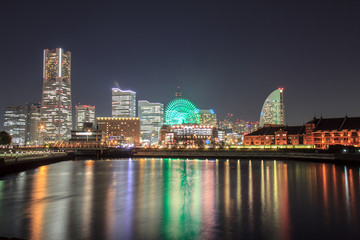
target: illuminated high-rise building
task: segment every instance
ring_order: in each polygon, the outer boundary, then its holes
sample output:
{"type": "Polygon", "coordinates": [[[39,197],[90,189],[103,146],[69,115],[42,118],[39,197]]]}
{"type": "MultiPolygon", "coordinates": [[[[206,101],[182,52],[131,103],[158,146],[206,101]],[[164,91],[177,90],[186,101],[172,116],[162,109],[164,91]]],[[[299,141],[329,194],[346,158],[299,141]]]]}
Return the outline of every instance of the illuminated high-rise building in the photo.
{"type": "Polygon", "coordinates": [[[128,117],[132,118],[136,117],[136,92],[135,92],[128,90],[122,90],[118,88],[112,88],[112,116],[115,117],[128,117]]]}
{"type": "Polygon", "coordinates": [[[198,109],[198,111],[200,119],[200,124],[203,125],[210,125],[216,127],[217,125],[217,118],[215,113],[213,109],[198,109]]]}
{"type": "Polygon", "coordinates": [[[233,131],[236,133],[240,135],[247,134],[257,130],[259,127],[259,122],[251,122],[243,120],[239,120],[239,118],[233,125],[233,131]]]}
{"type": "Polygon", "coordinates": [[[25,145],[26,143],[26,130],[27,120],[28,110],[27,106],[20,105],[18,106],[6,106],[5,110],[4,119],[4,130],[10,134],[12,138],[12,145],[25,145]]]}
{"type": "Polygon", "coordinates": [[[278,88],[278,89],[272,92],[266,99],[261,111],[260,118],[260,127],[262,127],[265,125],[285,125],[285,114],[283,96],[283,88],[278,88]]]}
{"type": "Polygon", "coordinates": [[[40,104],[34,103],[35,104],[30,104],[15,106],[7,106],[5,109],[5,113],[4,117],[5,119],[4,126],[4,130],[8,132],[12,137],[12,145],[39,145],[39,134],[40,112],[40,104]]]}
{"type": "Polygon", "coordinates": [[[78,105],[76,106],[75,107],[75,129],[79,131],[83,129],[84,127],[84,123],[91,123],[95,128],[95,106],[85,105],[78,105]]]}
{"type": "Polygon", "coordinates": [[[41,118],[40,117],[40,113],[41,105],[38,103],[35,103],[27,105],[28,111],[26,129],[26,145],[37,145],[39,144],[40,122],[41,118]]]}
{"type": "Polygon", "coordinates": [[[48,49],[44,50],[43,63],[43,87],[41,108],[40,112],[41,118],[41,139],[42,143],[47,142],[53,142],[61,140],[67,140],[71,137],[72,123],[71,85],[71,54],[69,51],[65,51],[61,48],[50,50],[48,49]]]}
{"type": "Polygon", "coordinates": [[[143,142],[146,141],[154,143],[158,142],[159,132],[162,126],[164,119],[163,121],[164,109],[164,105],[160,103],[152,103],[145,100],[139,100],[138,103],[138,116],[140,119],[140,128],[141,138],[143,142]]]}

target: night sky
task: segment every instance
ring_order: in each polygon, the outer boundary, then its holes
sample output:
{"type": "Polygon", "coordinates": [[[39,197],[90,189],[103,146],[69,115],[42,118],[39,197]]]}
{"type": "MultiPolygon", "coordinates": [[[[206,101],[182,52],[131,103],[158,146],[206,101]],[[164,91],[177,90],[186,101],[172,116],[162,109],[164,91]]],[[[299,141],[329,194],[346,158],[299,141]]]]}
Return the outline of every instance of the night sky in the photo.
{"type": "Polygon", "coordinates": [[[91,4],[88,0],[70,4],[65,1],[5,1],[1,2],[0,27],[1,56],[0,60],[1,80],[0,108],[1,114],[0,123],[2,128],[5,106],[41,101],[42,87],[42,65],[43,49],[63,48],[72,52],[72,97],[73,105],[80,103],[96,105],[96,116],[111,116],[111,88],[118,84],[121,89],[137,91],[137,100],[147,100],[166,104],[173,99],[177,86],[181,86],[184,97],[189,98],[199,108],[213,108],[220,119],[230,112],[237,118],[252,121],[258,121],[263,102],[270,93],[279,87],[284,87],[285,108],[287,124],[292,125],[305,123],[315,115],[327,117],[360,116],[359,98],[360,76],[360,1],[295,1],[262,1],[236,1],[241,3],[198,1],[132,1],[110,4],[103,1],[99,4],[91,4]]]}

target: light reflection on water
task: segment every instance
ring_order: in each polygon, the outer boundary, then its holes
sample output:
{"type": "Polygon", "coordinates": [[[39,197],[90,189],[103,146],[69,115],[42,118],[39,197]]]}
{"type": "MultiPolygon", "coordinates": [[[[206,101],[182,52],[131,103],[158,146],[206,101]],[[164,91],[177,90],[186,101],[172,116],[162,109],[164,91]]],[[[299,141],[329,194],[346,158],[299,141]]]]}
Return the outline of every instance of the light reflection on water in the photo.
{"type": "Polygon", "coordinates": [[[0,236],[36,239],[120,239],[209,239],[221,238],[226,239],[242,238],[271,239],[302,239],[306,238],[333,239],[345,238],[350,239],[357,239],[359,233],[360,207],[360,188],[359,167],[291,161],[236,160],[217,159],[204,160],[141,158],[143,159],[124,159],[101,161],[75,161],[63,162],[45,166],[17,175],[10,176],[0,181],[0,236]]]}

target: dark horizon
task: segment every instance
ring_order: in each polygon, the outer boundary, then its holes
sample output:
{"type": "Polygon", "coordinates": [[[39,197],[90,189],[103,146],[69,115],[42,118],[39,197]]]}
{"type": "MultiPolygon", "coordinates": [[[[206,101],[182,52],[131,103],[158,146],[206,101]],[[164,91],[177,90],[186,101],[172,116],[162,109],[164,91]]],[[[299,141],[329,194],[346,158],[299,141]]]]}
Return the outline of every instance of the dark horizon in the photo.
{"type": "Polygon", "coordinates": [[[235,3],[219,4],[202,2],[159,2],[130,4],[120,3],[106,5],[71,3],[65,1],[60,4],[44,2],[32,3],[23,1],[4,3],[1,19],[2,38],[0,39],[3,57],[0,61],[2,68],[1,118],[0,123],[3,128],[5,106],[22,104],[41,101],[42,87],[42,55],[44,49],[62,48],[72,53],[72,104],[96,105],[96,116],[111,116],[111,88],[118,84],[121,89],[132,90],[137,93],[137,99],[166,104],[174,98],[177,86],[181,86],[183,96],[191,100],[199,108],[212,108],[221,120],[229,113],[234,113],[234,119],[258,121],[265,98],[278,87],[284,87],[285,116],[287,125],[303,124],[316,116],[331,117],[360,116],[360,110],[355,99],[359,87],[360,67],[360,3],[356,1],[299,4],[287,3],[277,4],[235,3]]]}

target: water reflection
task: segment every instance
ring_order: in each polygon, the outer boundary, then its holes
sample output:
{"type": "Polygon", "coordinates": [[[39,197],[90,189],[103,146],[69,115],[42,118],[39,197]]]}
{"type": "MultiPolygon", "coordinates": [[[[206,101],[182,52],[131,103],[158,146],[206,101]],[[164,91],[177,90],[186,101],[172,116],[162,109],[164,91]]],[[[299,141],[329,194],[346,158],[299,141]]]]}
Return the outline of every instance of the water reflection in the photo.
{"type": "Polygon", "coordinates": [[[34,239],[119,239],[183,239],[246,238],[283,239],[322,238],[332,239],[357,237],[360,216],[358,204],[360,199],[360,168],[351,166],[338,166],[330,164],[289,161],[237,160],[217,159],[213,160],[165,159],[143,158],[100,161],[80,161],[64,162],[46,166],[14,176],[0,180],[0,236],[15,237],[34,239]]]}
{"type": "Polygon", "coordinates": [[[85,162],[84,177],[83,195],[83,199],[82,204],[83,202],[82,211],[82,219],[81,221],[82,225],[81,225],[83,230],[81,236],[82,239],[89,239],[90,237],[91,232],[89,228],[91,224],[90,220],[92,219],[92,211],[91,213],[92,205],[93,189],[94,165],[94,161],[89,160],[85,162]]]}
{"type": "Polygon", "coordinates": [[[30,223],[30,239],[43,239],[43,224],[46,204],[45,200],[47,188],[47,178],[46,180],[47,174],[48,166],[43,166],[39,168],[37,179],[36,177],[33,182],[32,197],[31,201],[32,203],[29,209],[28,214],[31,218],[30,223]]]}

